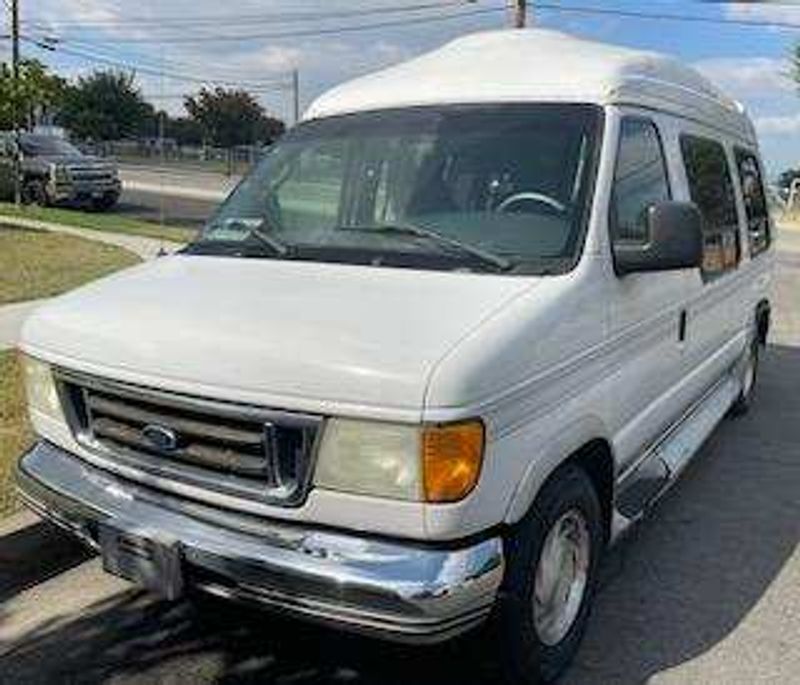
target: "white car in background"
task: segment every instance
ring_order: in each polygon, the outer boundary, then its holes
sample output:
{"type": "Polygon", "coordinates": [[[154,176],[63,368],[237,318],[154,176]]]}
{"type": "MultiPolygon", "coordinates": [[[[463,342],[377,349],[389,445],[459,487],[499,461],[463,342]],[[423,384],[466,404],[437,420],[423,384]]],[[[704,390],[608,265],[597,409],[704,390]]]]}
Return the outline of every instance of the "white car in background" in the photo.
{"type": "Polygon", "coordinates": [[[101,553],[107,569],[175,598],[189,586],[399,641],[438,642],[490,621],[506,674],[514,681],[552,680],[568,665],[584,632],[603,552],[667,490],[723,416],[749,406],[770,318],[771,233],[756,139],[747,115],[697,73],[664,56],[594,43],[548,31],[522,30],[472,34],[416,59],[345,84],[322,96],[222,205],[199,239],[181,253],[130,269],[47,303],[24,328],[31,415],[41,441],[18,463],[19,488],[30,506],[83,538],[101,553]]]}

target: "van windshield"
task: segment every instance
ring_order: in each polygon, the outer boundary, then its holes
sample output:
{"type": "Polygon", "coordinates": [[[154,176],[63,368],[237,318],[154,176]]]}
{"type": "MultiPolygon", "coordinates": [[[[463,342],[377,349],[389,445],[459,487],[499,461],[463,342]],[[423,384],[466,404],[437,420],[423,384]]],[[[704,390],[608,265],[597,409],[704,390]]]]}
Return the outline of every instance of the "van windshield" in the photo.
{"type": "Polygon", "coordinates": [[[354,114],[304,122],[276,144],[222,205],[187,252],[198,254],[224,254],[405,267],[527,273],[557,273],[568,269],[580,247],[594,166],[601,110],[592,105],[510,104],[506,105],[421,107],[354,114]]]}

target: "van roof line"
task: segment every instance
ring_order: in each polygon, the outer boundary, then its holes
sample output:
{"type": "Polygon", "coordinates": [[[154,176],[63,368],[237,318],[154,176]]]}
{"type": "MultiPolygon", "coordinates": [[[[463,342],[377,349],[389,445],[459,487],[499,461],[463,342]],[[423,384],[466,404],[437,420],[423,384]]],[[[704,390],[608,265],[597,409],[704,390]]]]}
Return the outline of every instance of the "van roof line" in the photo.
{"type": "Polygon", "coordinates": [[[419,105],[502,102],[580,102],[642,106],[689,117],[729,131],[749,140],[755,140],[753,127],[741,104],[727,96],[697,71],[666,55],[592,41],[548,29],[533,28],[489,31],[469,34],[413,59],[347,82],[324,93],[309,107],[304,118],[310,119],[362,111],[419,105]]]}

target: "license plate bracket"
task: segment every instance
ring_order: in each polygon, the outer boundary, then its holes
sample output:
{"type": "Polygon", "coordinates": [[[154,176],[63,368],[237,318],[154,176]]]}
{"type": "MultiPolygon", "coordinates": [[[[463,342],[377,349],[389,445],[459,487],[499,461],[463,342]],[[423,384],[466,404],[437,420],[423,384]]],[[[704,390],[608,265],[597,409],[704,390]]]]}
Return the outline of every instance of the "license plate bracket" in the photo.
{"type": "Polygon", "coordinates": [[[180,545],[176,540],[168,540],[153,534],[128,531],[112,524],[102,523],[99,527],[98,535],[104,571],[136,583],[169,600],[178,599],[184,592],[184,583],[180,545]]]}

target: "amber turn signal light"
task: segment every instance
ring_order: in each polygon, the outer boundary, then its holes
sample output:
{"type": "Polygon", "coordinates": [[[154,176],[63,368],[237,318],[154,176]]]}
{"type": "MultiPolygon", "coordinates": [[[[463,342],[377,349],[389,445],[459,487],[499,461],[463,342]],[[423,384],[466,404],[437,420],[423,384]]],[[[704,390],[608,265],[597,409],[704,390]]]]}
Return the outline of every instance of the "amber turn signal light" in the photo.
{"type": "Polygon", "coordinates": [[[428,426],[424,429],[422,442],[424,487],[425,501],[438,503],[453,502],[463,499],[473,488],[477,482],[481,469],[485,438],[483,424],[479,419],[454,423],[428,426]]]}

